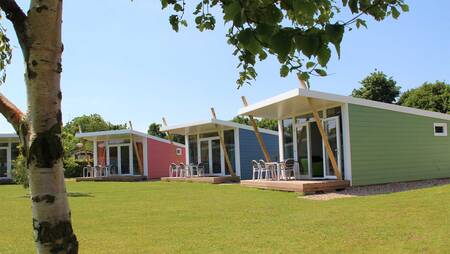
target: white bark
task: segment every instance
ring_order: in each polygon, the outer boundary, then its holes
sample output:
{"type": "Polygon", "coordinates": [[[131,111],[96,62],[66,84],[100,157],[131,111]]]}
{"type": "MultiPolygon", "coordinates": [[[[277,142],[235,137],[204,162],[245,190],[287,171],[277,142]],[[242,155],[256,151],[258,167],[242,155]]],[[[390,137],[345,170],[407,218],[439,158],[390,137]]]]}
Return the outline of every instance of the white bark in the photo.
{"type": "Polygon", "coordinates": [[[62,161],[63,151],[61,141],[61,101],[60,82],[62,46],[61,37],[61,30],[62,0],[32,0],[28,14],[28,23],[29,55],[26,59],[27,72],[26,76],[28,103],[29,138],[28,143],[28,162],[30,173],[30,188],[32,200],[33,225],[37,250],[39,254],[50,253],[78,253],[78,244],[71,225],[70,212],[64,180],[63,165],[62,161]]]}

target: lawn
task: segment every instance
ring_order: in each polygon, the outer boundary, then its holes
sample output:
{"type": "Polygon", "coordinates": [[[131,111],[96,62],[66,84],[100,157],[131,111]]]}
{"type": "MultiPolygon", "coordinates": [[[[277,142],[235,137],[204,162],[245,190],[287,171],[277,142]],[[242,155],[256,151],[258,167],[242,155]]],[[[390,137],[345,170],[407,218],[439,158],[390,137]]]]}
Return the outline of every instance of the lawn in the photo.
{"type": "MultiPolygon", "coordinates": [[[[210,185],[206,184],[149,182],[135,183],[82,183],[68,182],[68,189],[72,194],[70,200],[74,225],[80,244],[80,253],[278,253],[450,253],[450,185],[393,194],[319,201],[301,199],[294,193],[268,191],[246,188],[235,185],[210,185]]],[[[27,192],[19,186],[0,186],[0,253],[34,253],[32,238],[30,203],[25,196],[27,192]]]]}

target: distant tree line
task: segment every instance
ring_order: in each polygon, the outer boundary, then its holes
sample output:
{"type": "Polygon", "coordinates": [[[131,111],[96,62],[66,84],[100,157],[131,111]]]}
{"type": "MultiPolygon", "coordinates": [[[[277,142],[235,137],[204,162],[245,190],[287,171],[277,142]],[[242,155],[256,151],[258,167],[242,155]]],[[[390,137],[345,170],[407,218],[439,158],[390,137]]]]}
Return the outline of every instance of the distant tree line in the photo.
{"type": "Polygon", "coordinates": [[[403,93],[399,93],[401,88],[393,78],[380,71],[375,71],[359,82],[363,85],[359,88],[353,90],[352,95],[354,97],[389,103],[431,111],[450,114],[450,85],[444,81],[426,82],[419,87],[408,90],[403,93]]]}
{"type": "MultiPolygon", "coordinates": [[[[278,121],[276,120],[261,118],[262,119],[255,118],[256,123],[259,128],[267,129],[271,130],[278,131],[278,121]]],[[[248,116],[237,116],[232,119],[233,123],[234,122],[246,125],[252,125],[248,116]]]]}

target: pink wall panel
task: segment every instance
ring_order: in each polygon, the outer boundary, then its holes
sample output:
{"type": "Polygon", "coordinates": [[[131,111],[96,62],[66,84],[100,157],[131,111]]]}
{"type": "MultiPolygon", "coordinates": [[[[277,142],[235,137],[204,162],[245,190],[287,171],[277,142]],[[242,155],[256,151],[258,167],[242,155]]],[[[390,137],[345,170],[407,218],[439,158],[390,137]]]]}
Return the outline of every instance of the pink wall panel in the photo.
{"type": "Polygon", "coordinates": [[[173,162],[176,163],[185,163],[185,149],[175,145],[168,143],[149,138],[147,139],[148,145],[147,151],[148,155],[148,179],[155,179],[168,176],[169,174],[169,164],[173,162]],[[176,152],[176,148],[182,148],[182,154],[177,156],[176,152]]]}

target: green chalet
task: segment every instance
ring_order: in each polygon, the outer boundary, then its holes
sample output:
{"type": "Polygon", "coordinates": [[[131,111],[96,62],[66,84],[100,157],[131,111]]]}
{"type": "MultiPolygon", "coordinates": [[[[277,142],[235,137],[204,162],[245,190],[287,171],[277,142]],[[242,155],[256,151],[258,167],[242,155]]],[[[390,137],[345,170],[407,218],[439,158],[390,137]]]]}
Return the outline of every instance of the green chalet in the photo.
{"type": "Polygon", "coordinates": [[[238,114],[278,120],[280,145],[279,154],[280,160],[293,159],[300,165],[300,179],[311,180],[331,180],[337,178],[323,140],[327,140],[333,154],[342,179],[349,181],[351,185],[356,186],[450,177],[450,138],[448,134],[448,127],[450,123],[450,115],[362,99],[315,91],[299,88],[240,109],[238,114]],[[321,124],[326,135],[322,136],[318,127],[317,122],[321,124]],[[313,107],[319,116],[317,121],[313,116],[313,107]]]}

